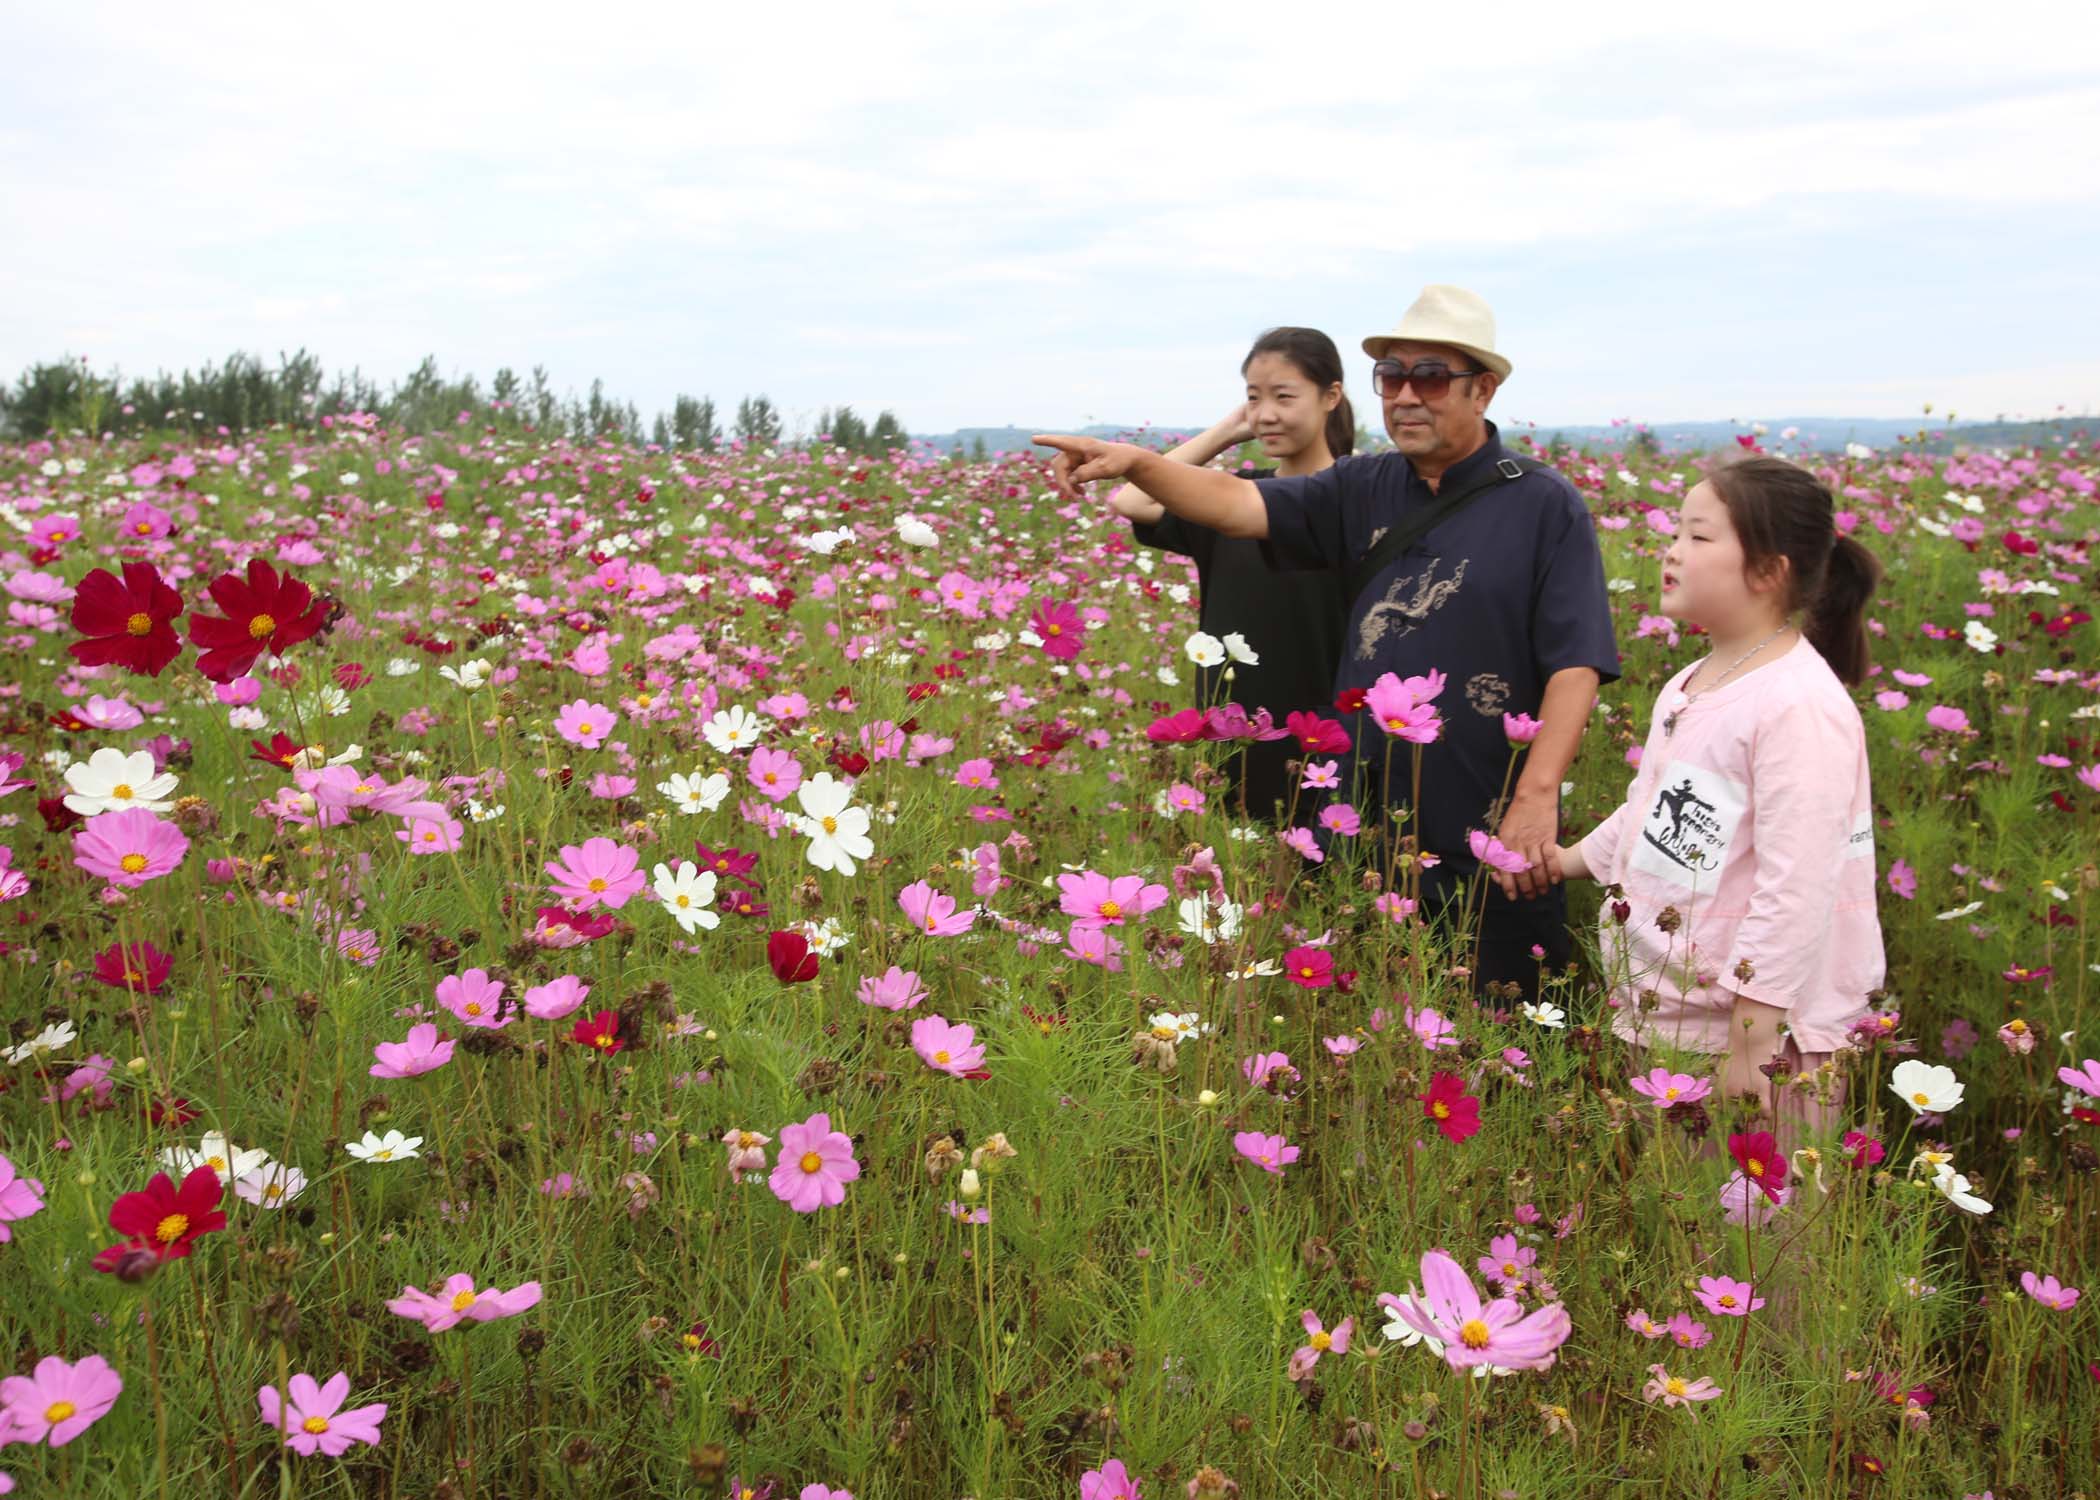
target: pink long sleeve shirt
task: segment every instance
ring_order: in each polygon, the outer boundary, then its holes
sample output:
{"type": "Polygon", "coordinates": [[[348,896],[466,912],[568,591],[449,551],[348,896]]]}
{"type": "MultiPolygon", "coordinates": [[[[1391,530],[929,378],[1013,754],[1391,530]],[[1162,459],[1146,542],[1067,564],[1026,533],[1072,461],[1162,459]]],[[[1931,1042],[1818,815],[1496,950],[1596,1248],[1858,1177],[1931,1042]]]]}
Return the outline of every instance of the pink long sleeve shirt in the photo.
{"type": "Polygon", "coordinates": [[[1599,881],[1621,885],[1632,911],[1622,927],[1606,901],[1601,920],[1602,951],[1616,1004],[1614,1030],[1626,1039],[1710,1052],[1726,1051],[1735,993],[1790,1012],[1786,1023],[1802,1052],[1836,1051],[1884,978],[1867,750],[1861,717],[1848,692],[1805,636],[1778,660],[1699,695],[1683,707],[1673,733],[1663,727],[1692,668],[1682,670],[1664,687],[1626,802],[1579,844],[1581,857],[1599,881]],[[1674,935],[1663,931],[1656,919],[1668,907],[1681,918],[1674,935]],[[1639,995],[1652,988],[1660,1008],[1643,1012],[1639,995]]]}

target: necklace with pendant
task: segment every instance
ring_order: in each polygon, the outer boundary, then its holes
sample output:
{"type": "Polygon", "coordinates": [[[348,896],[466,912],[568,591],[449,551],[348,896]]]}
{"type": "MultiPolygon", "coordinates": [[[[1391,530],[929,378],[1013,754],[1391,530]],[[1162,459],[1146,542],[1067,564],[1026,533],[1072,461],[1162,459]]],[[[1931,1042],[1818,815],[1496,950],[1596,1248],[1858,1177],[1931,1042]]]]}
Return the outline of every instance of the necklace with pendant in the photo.
{"type": "Polygon", "coordinates": [[[1688,694],[1681,689],[1677,693],[1675,703],[1662,722],[1666,737],[1671,736],[1680,716],[1695,699],[1717,688],[1740,667],[1775,641],[1791,627],[1784,625],[1779,630],[1740,656],[1712,683],[1697,693],[1688,694]]]}

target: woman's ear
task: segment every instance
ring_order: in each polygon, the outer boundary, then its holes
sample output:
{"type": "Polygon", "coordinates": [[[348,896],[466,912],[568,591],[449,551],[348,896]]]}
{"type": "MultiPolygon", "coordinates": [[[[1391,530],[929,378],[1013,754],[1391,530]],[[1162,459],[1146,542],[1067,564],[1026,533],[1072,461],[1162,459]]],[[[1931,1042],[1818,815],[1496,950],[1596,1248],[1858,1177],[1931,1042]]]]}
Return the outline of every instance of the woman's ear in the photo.
{"type": "Polygon", "coordinates": [[[1324,390],[1321,397],[1321,409],[1325,412],[1333,412],[1339,407],[1344,395],[1344,385],[1339,381],[1333,383],[1324,390]]]}

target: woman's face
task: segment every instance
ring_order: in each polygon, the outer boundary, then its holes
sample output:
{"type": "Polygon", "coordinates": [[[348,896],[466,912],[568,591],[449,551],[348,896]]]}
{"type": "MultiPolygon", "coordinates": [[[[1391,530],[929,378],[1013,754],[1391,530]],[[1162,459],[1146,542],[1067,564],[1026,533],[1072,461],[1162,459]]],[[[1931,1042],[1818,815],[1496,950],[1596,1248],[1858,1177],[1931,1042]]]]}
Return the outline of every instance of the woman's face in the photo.
{"type": "Polygon", "coordinates": [[[1326,419],[1339,402],[1339,384],[1323,392],[1287,357],[1273,352],[1255,355],[1246,365],[1247,420],[1267,459],[1280,461],[1296,456],[1323,440],[1326,419]]]}

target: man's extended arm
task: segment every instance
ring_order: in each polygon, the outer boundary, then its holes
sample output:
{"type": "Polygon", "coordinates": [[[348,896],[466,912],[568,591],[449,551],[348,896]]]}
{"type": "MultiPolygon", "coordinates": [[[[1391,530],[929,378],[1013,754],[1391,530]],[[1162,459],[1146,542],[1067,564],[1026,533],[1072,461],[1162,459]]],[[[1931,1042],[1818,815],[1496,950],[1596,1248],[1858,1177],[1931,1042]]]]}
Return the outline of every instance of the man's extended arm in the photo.
{"type": "Polygon", "coordinates": [[[1190,466],[1136,445],[1106,443],[1090,438],[1056,435],[1036,435],[1034,442],[1059,450],[1051,471],[1060,490],[1075,500],[1085,499],[1078,487],[1096,480],[1125,478],[1172,513],[1194,523],[1208,526],[1224,535],[1260,539],[1268,536],[1267,510],[1255,483],[1219,471],[1190,466]]]}

